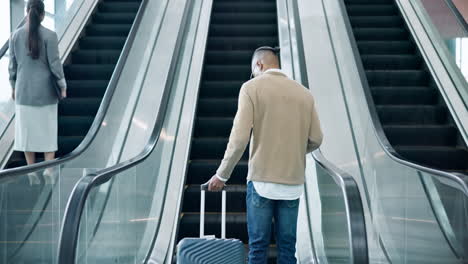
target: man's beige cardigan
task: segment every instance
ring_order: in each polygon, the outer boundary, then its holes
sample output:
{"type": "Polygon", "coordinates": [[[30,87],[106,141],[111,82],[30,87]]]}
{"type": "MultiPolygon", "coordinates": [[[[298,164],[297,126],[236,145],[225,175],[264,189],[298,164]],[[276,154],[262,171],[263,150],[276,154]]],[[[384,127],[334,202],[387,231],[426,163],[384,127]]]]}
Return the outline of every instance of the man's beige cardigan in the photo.
{"type": "Polygon", "coordinates": [[[234,168],[242,156],[251,138],[248,180],[294,185],[303,184],[305,176],[305,155],[319,147],[323,137],[314,103],[314,99],[310,91],[295,81],[290,79],[282,73],[275,71],[268,71],[260,76],[243,84],[240,92],[238,110],[234,122],[226,152],[223,160],[217,172],[217,176],[225,180],[229,179],[234,168]]]}

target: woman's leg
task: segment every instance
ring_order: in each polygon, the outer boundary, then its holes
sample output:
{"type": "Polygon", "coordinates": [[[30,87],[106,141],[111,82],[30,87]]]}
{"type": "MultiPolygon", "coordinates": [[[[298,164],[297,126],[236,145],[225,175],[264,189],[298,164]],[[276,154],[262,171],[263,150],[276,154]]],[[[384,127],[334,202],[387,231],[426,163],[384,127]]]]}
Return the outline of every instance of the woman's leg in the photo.
{"type": "Polygon", "coordinates": [[[35,152],[24,152],[25,157],[28,165],[34,164],[35,162],[35,152]]]}
{"type": "Polygon", "coordinates": [[[45,152],[44,154],[46,162],[47,161],[49,161],[55,159],[55,152],[45,152]]]}
{"type": "MultiPolygon", "coordinates": [[[[28,176],[30,185],[39,184],[40,184],[40,180],[37,174],[35,173],[28,173],[28,176]]],[[[24,152],[25,157],[28,165],[30,165],[35,163],[35,152],[24,152]]]]}
{"type": "MultiPolygon", "coordinates": [[[[51,167],[46,169],[45,170],[43,174],[45,178],[46,183],[49,184],[55,184],[55,176],[54,169],[55,168],[51,167]]],[[[44,155],[46,161],[49,161],[54,159],[55,157],[55,152],[45,152],[44,155]]]]}

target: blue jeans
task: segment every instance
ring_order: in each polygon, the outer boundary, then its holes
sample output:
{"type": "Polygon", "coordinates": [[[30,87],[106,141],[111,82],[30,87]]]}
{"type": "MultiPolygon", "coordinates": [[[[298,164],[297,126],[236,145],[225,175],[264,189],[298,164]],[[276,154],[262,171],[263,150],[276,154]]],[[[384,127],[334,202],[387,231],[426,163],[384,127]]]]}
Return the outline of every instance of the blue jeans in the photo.
{"type": "Polygon", "coordinates": [[[249,264],[267,264],[267,251],[271,240],[272,226],[273,219],[275,224],[275,234],[278,253],[277,260],[277,264],[294,264],[298,261],[295,259],[297,223],[299,199],[295,200],[271,200],[260,196],[256,191],[252,182],[249,181],[247,191],[247,219],[249,239],[249,264]]]}

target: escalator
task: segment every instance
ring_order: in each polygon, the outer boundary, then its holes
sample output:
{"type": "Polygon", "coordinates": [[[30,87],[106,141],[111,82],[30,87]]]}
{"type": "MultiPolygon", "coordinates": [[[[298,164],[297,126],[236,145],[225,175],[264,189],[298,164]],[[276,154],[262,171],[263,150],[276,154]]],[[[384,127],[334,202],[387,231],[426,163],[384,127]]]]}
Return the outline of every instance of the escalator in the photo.
{"type": "MultiPolygon", "coordinates": [[[[68,86],[68,98],[59,103],[58,114],[58,147],[57,156],[63,156],[71,152],[82,142],[93,122],[109,83],[111,77],[142,0],[104,0],[99,3],[95,13],[90,17],[90,22],[86,27],[77,43],[75,48],[69,56],[64,67],[64,71],[68,86]]],[[[23,153],[14,151],[5,168],[11,168],[27,165],[23,153]]],[[[43,160],[39,155],[37,161],[43,160]]]]}
{"type": "Polygon", "coordinates": [[[344,0],[345,4],[369,87],[374,101],[379,119],[387,138],[397,153],[404,158],[421,165],[441,170],[463,174],[468,174],[468,150],[444,100],[417,46],[412,37],[394,0],[344,0]]]}
{"type": "MultiPolygon", "coordinates": [[[[250,74],[250,61],[252,53],[258,46],[267,45],[274,46],[285,40],[296,41],[293,35],[300,35],[299,26],[295,27],[296,31],[278,36],[277,32],[291,25],[294,14],[276,14],[277,6],[281,8],[286,1],[263,0],[245,1],[222,0],[208,1],[192,1],[178,0],[171,3],[168,9],[170,13],[177,11],[181,18],[177,18],[177,13],[168,17],[166,33],[178,32],[179,36],[168,64],[172,72],[165,83],[161,103],[158,107],[156,120],[146,147],[138,156],[81,178],[69,199],[59,240],[58,263],[174,263],[175,244],[185,237],[198,237],[199,224],[200,184],[206,182],[215,172],[224,153],[236,108],[236,103],[239,90],[250,74]],[[277,21],[289,21],[278,26],[277,21]]],[[[319,152],[307,156],[307,163],[316,165],[307,167],[305,192],[299,223],[302,231],[298,235],[298,263],[318,263],[319,259],[337,260],[349,263],[368,263],[367,252],[366,230],[360,192],[354,179],[331,164],[319,152]],[[316,244],[313,238],[316,234],[327,237],[324,245],[316,244]],[[322,233],[322,227],[313,226],[322,222],[327,222],[327,233],[322,233]]],[[[227,237],[238,238],[247,244],[245,196],[247,168],[247,152],[232,176],[227,199],[227,237]]],[[[207,198],[206,234],[220,236],[220,194],[208,192],[207,198]]],[[[306,77],[299,75],[301,64],[295,64],[287,49],[283,49],[284,70],[294,72],[291,77],[307,85],[306,77]]],[[[275,263],[276,250],[272,239],[268,263],[275,263]]]]}
{"type": "Polygon", "coordinates": [[[466,225],[468,194],[467,180],[468,164],[468,150],[465,143],[466,135],[463,129],[463,112],[454,111],[453,101],[458,98],[447,96],[447,87],[451,87],[457,81],[441,77],[453,73],[447,68],[433,66],[442,59],[427,51],[436,48],[421,40],[427,32],[419,32],[416,24],[424,20],[418,15],[414,18],[406,1],[388,0],[345,0],[325,5],[327,10],[338,10],[343,20],[336,31],[330,33],[330,42],[333,47],[338,78],[348,81],[340,83],[348,114],[353,143],[356,147],[356,154],[360,172],[352,175],[358,181],[367,201],[365,208],[369,216],[368,223],[374,227],[369,229],[369,237],[376,237],[370,247],[370,257],[374,262],[397,263],[405,262],[418,263],[466,263],[467,255],[466,225]],[[342,45],[336,41],[346,34],[351,42],[342,45]],[[360,95],[353,98],[352,93],[360,95]]]}
{"type": "MultiPolygon", "coordinates": [[[[183,200],[182,211],[178,234],[178,240],[187,237],[197,237],[199,222],[200,189],[199,185],[206,182],[216,171],[224,154],[233,120],[237,107],[237,97],[242,83],[248,80],[250,73],[250,61],[254,50],[261,46],[278,46],[276,3],[274,0],[214,0],[213,5],[202,80],[199,92],[198,105],[188,170],[186,178],[186,187],[183,200]]],[[[246,227],[246,206],[245,201],[248,152],[246,152],[233,174],[228,184],[233,188],[227,195],[227,220],[226,233],[227,237],[240,238],[245,244],[249,243],[246,227]]],[[[218,193],[207,193],[206,215],[206,234],[215,234],[220,238],[220,197],[218,193]]],[[[269,263],[274,262],[273,250],[270,250],[269,263]]],[[[270,247],[274,249],[274,240],[270,247]]]]}

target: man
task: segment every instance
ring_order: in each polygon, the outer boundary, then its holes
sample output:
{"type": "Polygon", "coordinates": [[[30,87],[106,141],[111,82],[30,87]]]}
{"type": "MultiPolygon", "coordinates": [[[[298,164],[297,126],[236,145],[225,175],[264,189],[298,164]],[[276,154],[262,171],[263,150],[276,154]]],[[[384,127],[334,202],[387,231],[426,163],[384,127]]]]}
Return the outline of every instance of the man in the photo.
{"type": "Polygon", "coordinates": [[[252,60],[252,74],[255,78],[243,84],[240,92],[238,109],[234,122],[226,152],[223,160],[216,174],[211,179],[209,183],[209,190],[214,191],[221,190],[230,177],[234,168],[242,156],[251,137],[247,195],[247,218],[249,238],[249,264],[267,264],[267,250],[270,242],[272,219],[275,223],[275,231],[278,253],[278,263],[283,264],[296,263],[295,253],[297,222],[299,198],[302,194],[305,175],[305,155],[319,147],[322,141],[322,134],[312,95],[305,87],[287,77],[279,68],[279,61],[275,49],[268,47],[261,47],[254,52],[252,60]]]}

